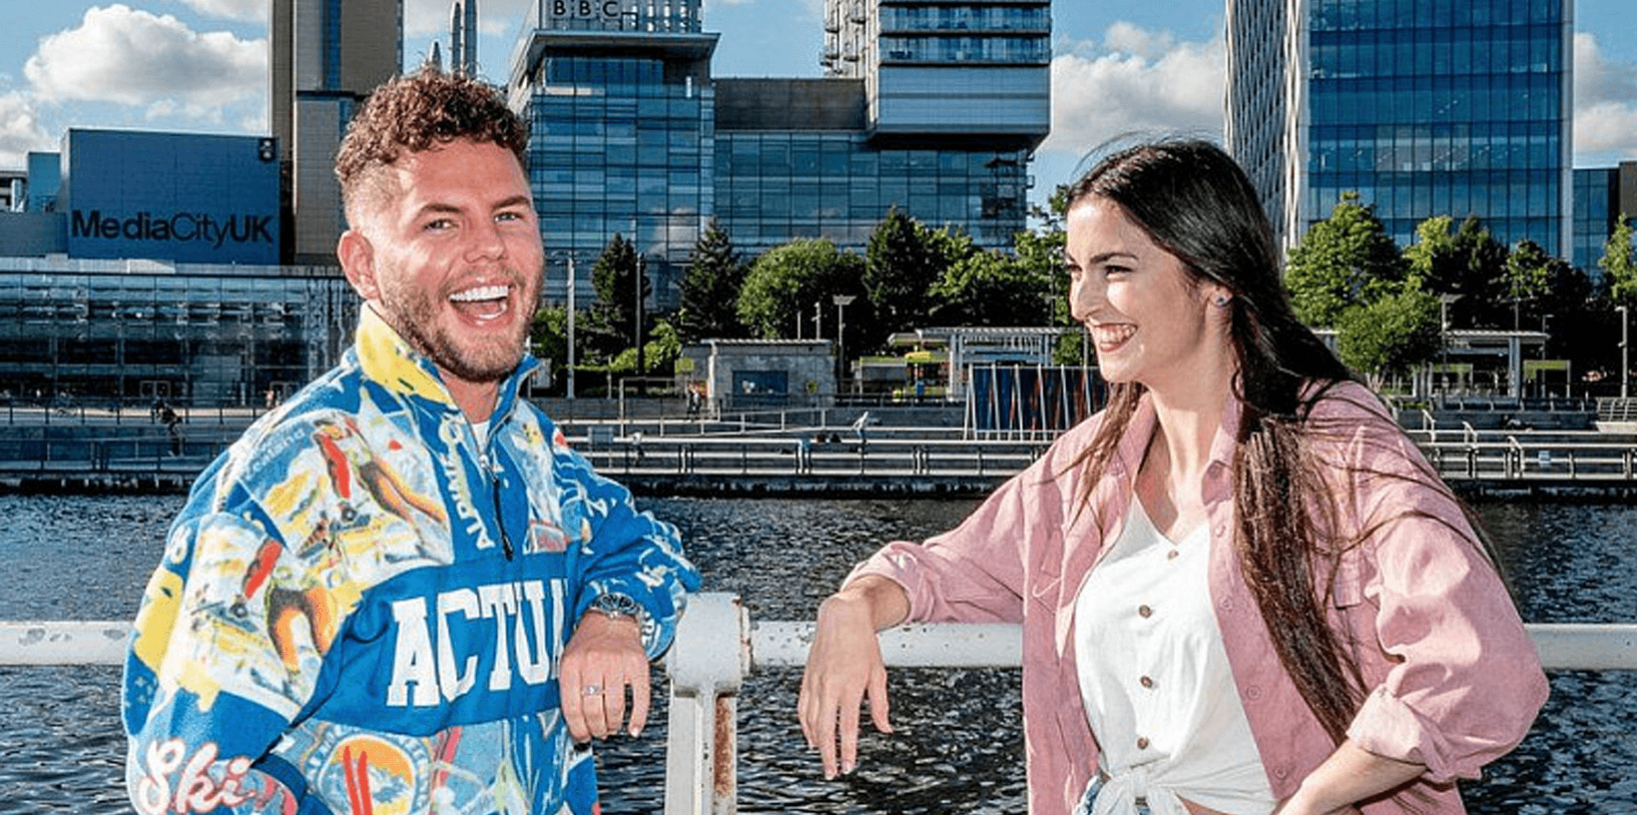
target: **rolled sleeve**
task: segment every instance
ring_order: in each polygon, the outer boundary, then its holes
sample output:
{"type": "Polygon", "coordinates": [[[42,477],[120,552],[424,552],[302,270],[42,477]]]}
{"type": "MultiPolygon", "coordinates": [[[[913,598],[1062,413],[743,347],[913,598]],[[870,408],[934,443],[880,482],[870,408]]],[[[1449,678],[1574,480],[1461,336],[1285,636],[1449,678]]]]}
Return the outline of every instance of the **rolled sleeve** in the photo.
{"type": "Polygon", "coordinates": [[[1370,753],[1427,766],[1427,779],[1435,783],[1478,778],[1483,765],[1507,753],[1525,737],[1549,690],[1537,654],[1500,575],[1483,553],[1456,500],[1437,488],[1404,476],[1407,468],[1383,480],[1389,484],[1372,497],[1373,517],[1388,519],[1364,526],[1375,531],[1364,546],[1370,554],[1365,592],[1374,611],[1375,643],[1386,656],[1384,667],[1349,728],[1349,738],[1370,753]]]}

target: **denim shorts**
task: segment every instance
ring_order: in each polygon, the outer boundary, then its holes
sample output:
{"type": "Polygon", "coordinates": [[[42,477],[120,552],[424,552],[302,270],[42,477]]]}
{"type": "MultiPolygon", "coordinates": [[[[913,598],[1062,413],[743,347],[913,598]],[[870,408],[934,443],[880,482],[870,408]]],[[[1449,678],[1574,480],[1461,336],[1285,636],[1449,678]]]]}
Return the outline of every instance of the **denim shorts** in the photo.
{"type": "MultiPolygon", "coordinates": [[[[1088,815],[1092,812],[1094,804],[1105,783],[1105,779],[1100,774],[1095,776],[1087,788],[1080,802],[1071,815],[1088,815]]],[[[1151,811],[1144,799],[1138,798],[1136,802],[1135,815],[1152,815],[1151,811]]]]}

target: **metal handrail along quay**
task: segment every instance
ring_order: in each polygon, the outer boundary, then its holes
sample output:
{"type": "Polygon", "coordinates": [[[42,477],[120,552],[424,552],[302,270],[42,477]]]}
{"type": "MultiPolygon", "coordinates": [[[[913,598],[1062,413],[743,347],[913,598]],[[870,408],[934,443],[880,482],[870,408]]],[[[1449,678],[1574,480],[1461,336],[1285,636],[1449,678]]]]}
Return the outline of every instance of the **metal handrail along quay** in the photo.
{"type": "MultiPolygon", "coordinates": [[[[702,593],[691,597],[664,665],[670,678],[665,815],[728,814],[737,810],[737,699],[744,679],[753,669],[804,665],[814,626],[809,621],[751,621],[736,594],[702,593]]],[[[879,634],[884,660],[891,667],[1010,668],[1021,667],[1021,627],[1011,624],[913,624],[890,629],[879,634]]],[[[124,659],[132,626],[126,621],[23,622],[0,622],[0,665],[119,665],[124,659]]],[[[1525,625],[1547,670],[1637,671],[1637,624],[1529,624],[1525,625]]]]}

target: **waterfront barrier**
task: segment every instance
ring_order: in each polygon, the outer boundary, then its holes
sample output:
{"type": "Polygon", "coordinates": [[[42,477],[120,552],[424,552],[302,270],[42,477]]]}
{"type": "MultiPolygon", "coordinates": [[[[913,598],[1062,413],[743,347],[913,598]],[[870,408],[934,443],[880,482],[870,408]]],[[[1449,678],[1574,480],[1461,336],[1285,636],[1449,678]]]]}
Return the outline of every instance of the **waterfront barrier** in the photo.
{"type": "MultiPolygon", "coordinates": [[[[680,432],[681,426],[648,426],[650,433],[623,422],[579,426],[568,440],[602,473],[618,479],[640,494],[725,496],[866,495],[979,496],[1034,462],[1053,440],[1052,434],[976,435],[958,428],[867,427],[862,435],[852,428],[785,426],[746,427],[744,431],[680,432]]],[[[1407,431],[1442,477],[1468,496],[1514,495],[1522,491],[1547,496],[1637,497],[1637,433],[1484,431],[1465,425],[1407,431]]],[[[237,437],[234,427],[190,426],[179,442],[162,428],[84,429],[19,428],[0,436],[0,489],[184,492],[201,469],[237,437]]]]}
{"type": "MultiPolygon", "coordinates": [[[[806,621],[751,621],[737,595],[702,592],[691,597],[664,665],[670,680],[665,802],[665,815],[729,814],[737,808],[737,700],[744,678],[756,669],[804,665],[814,626],[806,621]]],[[[913,624],[880,632],[882,656],[889,667],[1014,668],[1021,667],[1021,628],[1011,624],[913,624]]],[[[0,622],[0,666],[122,665],[131,628],[127,621],[0,622]]],[[[1547,670],[1637,671],[1637,624],[1527,624],[1527,629],[1547,670]]]]}

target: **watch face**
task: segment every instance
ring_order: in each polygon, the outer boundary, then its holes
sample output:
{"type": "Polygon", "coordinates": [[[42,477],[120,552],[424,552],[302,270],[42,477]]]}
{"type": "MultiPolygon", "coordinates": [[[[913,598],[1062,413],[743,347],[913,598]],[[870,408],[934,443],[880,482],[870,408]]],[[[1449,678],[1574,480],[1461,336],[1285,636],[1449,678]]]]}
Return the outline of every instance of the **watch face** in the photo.
{"type": "Polygon", "coordinates": [[[593,601],[591,608],[609,615],[637,617],[641,611],[641,607],[634,599],[622,594],[609,593],[600,595],[593,601]]]}

